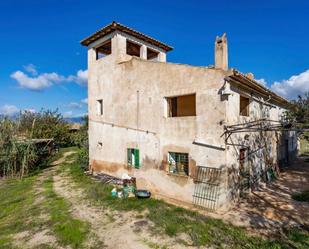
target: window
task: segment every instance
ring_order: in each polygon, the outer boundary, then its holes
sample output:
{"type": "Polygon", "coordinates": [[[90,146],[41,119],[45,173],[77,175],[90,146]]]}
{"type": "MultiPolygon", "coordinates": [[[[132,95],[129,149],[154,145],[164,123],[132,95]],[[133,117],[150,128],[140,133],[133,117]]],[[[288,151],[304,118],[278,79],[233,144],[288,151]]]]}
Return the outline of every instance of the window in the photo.
{"type": "Polygon", "coordinates": [[[248,98],[241,96],[240,97],[240,115],[243,116],[249,116],[249,102],[250,104],[249,98],[248,98]]]}
{"type": "Polygon", "coordinates": [[[128,148],[127,151],[127,164],[134,167],[138,169],[140,167],[139,156],[139,149],[132,148],[128,148]]]}
{"type": "Polygon", "coordinates": [[[157,52],[151,49],[147,48],[147,60],[157,61],[159,53],[160,52],[157,52]]]}
{"type": "Polygon", "coordinates": [[[127,39],[126,46],[126,52],[128,55],[140,57],[140,51],[141,45],[139,45],[128,40],[127,39]]]}
{"type": "Polygon", "coordinates": [[[103,100],[101,99],[99,100],[97,100],[97,114],[101,116],[103,115],[103,100]]]}
{"type": "Polygon", "coordinates": [[[111,54],[111,39],[107,41],[103,43],[103,44],[96,48],[96,60],[100,59],[110,54],[111,54]]]}
{"type": "Polygon", "coordinates": [[[168,107],[168,117],[172,117],[191,116],[196,116],[196,96],[195,94],[191,94],[189,95],[170,97],[166,98],[168,107]]]}
{"type": "Polygon", "coordinates": [[[169,172],[172,173],[183,175],[189,175],[189,163],[188,159],[189,155],[186,153],[169,152],[168,154],[169,172]]]}

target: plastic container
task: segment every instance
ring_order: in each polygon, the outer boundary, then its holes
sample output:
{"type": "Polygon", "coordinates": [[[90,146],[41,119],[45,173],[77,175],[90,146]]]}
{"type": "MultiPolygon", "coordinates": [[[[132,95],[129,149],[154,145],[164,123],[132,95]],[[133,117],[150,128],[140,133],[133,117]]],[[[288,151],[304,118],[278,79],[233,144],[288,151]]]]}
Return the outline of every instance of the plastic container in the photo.
{"type": "Polygon", "coordinates": [[[151,196],[151,192],[147,190],[136,190],[135,195],[137,198],[145,199],[146,198],[150,198],[151,196]]]}

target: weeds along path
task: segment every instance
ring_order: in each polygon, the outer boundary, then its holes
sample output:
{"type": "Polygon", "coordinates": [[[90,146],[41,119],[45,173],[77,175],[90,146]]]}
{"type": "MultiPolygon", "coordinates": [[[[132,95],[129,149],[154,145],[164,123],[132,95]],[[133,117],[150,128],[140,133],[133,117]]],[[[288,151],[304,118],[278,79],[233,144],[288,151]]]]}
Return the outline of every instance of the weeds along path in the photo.
{"type": "MultiPolygon", "coordinates": [[[[76,218],[72,213],[72,204],[54,191],[54,177],[57,173],[58,165],[45,169],[37,175],[27,177],[23,180],[13,179],[5,183],[1,189],[0,194],[0,249],[69,249],[90,248],[94,249],[105,248],[104,243],[95,236],[91,231],[91,226],[87,221],[76,218]]],[[[58,162],[64,162],[68,156],[75,152],[67,153],[57,160],[58,162]]]]}

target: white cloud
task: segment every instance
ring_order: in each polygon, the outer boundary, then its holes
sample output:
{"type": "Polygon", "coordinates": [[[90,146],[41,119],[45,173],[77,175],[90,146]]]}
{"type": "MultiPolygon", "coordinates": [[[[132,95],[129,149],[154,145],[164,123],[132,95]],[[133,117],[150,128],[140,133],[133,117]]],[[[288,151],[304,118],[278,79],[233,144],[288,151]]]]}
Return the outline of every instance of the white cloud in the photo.
{"type": "Polygon", "coordinates": [[[62,76],[55,73],[47,73],[41,74],[35,77],[28,76],[28,75],[21,71],[17,71],[12,74],[11,75],[12,78],[16,80],[21,88],[26,88],[31,90],[38,91],[42,90],[51,86],[55,83],[60,83],[60,82],[65,80],[66,79],[62,76]]]}
{"type": "Polygon", "coordinates": [[[257,82],[266,87],[267,85],[267,83],[265,79],[263,78],[259,79],[255,79],[257,82]]]}
{"type": "Polygon", "coordinates": [[[76,74],[77,75],[72,75],[68,76],[67,80],[70,81],[75,82],[81,85],[86,86],[88,81],[88,71],[87,69],[85,70],[78,70],[76,74]]]}
{"type": "Polygon", "coordinates": [[[88,104],[88,98],[84,98],[86,99],[82,99],[81,102],[81,103],[86,104],[88,104]]]}
{"type": "Polygon", "coordinates": [[[31,64],[27,64],[29,65],[23,66],[23,67],[26,71],[30,73],[34,76],[36,76],[38,73],[35,65],[31,64]]]}
{"type": "Polygon", "coordinates": [[[57,84],[64,82],[74,82],[80,85],[87,86],[88,70],[78,70],[76,75],[71,75],[67,77],[54,72],[50,73],[46,73],[38,74],[37,70],[33,64],[28,64],[30,65],[24,66],[25,71],[26,71],[32,75],[30,75],[19,70],[11,74],[11,78],[15,79],[20,87],[35,91],[40,91],[47,88],[51,87],[52,85],[57,84]]]}
{"type": "Polygon", "coordinates": [[[0,108],[0,112],[1,114],[10,116],[15,114],[19,112],[19,110],[16,106],[7,104],[6,104],[0,108]]]}
{"type": "Polygon", "coordinates": [[[271,89],[278,94],[290,99],[296,98],[299,95],[301,95],[309,91],[309,69],[297,75],[292,76],[287,80],[283,80],[279,82],[278,81],[274,82],[271,86],[271,89]]]}
{"type": "Polygon", "coordinates": [[[68,104],[67,107],[75,109],[79,109],[82,108],[82,104],[80,103],[74,102],[72,102],[68,104]]]}

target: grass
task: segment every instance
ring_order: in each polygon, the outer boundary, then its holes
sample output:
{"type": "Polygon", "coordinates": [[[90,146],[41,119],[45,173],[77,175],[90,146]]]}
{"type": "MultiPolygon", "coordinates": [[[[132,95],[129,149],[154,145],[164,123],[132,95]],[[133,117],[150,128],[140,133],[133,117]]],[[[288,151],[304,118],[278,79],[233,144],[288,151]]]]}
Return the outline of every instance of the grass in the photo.
{"type": "MultiPolygon", "coordinates": [[[[185,233],[189,236],[192,242],[191,246],[209,246],[213,248],[274,248],[291,248],[291,245],[296,248],[309,248],[309,233],[305,231],[294,229],[293,232],[287,231],[285,236],[281,237],[265,239],[257,236],[250,236],[245,229],[228,224],[221,220],[208,217],[202,215],[197,212],[192,211],[171,205],[159,200],[151,199],[138,199],[134,198],[124,199],[120,199],[111,197],[111,192],[112,186],[94,181],[85,175],[76,161],[74,163],[65,165],[61,169],[68,172],[78,187],[83,189],[88,199],[97,205],[103,206],[112,210],[123,211],[136,211],[140,217],[142,212],[146,210],[146,218],[152,221],[154,225],[153,232],[157,234],[162,233],[172,237],[185,233]]],[[[76,154],[71,157],[77,159],[76,154]]]]}
{"type": "Polygon", "coordinates": [[[35,226],[39,227],[39,221],[36,219],[30,219],[30,217],[36,217],[40,212],[39,208],[32,205],[34,198],[33,186],[36,180],[36,176],[32,176],[21,180],[17,180],[11,179],[6,181],[0,188],[0,248],[17,248],[12,244],[13,239],[13,235],[30,229],[30,228],[35,226]]]}
{"type": "Polygon", "coordinates": [[[73,218],[70,212],[70,206],[68,202],[63,198],[58,196],[53,190],[53,184],[52,177],[49,177],[43,184],[45,190],[44,194],[46,198],[45,202],[45,206],[49,213],[51,218],[50,222],[51,222],[52,229],[59,241],[61,245],[67,246],[69,245],[73,248],[82,248],[83,244],[87,237],[87,233],[89,232],[89,224],[83,221],[73,218]]]}
{"type": "Polygon", "coordinates": [[[297,201],[305,202],[309,202],[309,190],[305,191],[304,191],[300,193],[296,193],[292,195],[292,198],[297,201]]]}
{"type": "Polygon", "coordinates": [[[161,246],[156,243],[149,241],[145,239],[143,240],[144,242],[149,248],[154,249],[168,249],[168,247],[166,246],[161,246]]]}
{"type": "Polygon", "coordinates": [[[309,141],[308,141],[305,139],[301,139],[300,142],[300,154],[303,156],[309,156],[309,141]]]}

